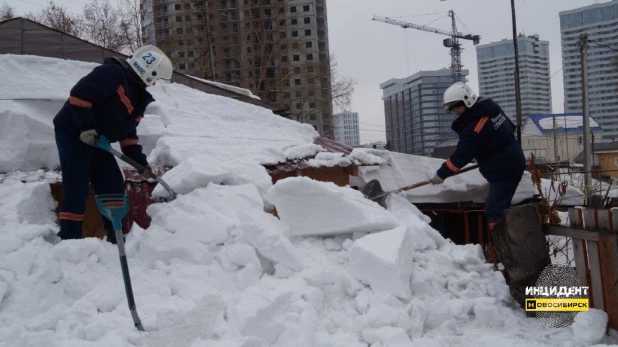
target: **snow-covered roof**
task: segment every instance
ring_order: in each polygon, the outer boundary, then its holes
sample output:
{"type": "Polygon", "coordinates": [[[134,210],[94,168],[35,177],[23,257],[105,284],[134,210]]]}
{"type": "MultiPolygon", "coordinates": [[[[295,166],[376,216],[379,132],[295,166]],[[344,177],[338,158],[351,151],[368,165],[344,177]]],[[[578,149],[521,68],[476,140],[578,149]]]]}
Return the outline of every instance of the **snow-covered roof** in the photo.
{"type": "Polygon", "coordinates": [[[260,98],[252,93],[250,90],[222,83],[208,80],[200,78],[193,76],[189,76],[192,78],[199,81],[224,89],[240,94],[259,100],[260,98]]]}
{"type": "MultiPolygon", "coordinates": [[[[291,159],[300,159],[299,155],[313,156],[322,149],[312,143],[319,136],[312,126],[283,118],[264,108],[225,97],[207,94],[180,84],[160,83],[149,89],[156,101],[149,106],[138,130],[138,134],[151,163],[172,166],[192,156],[207,154],[220,161],[247,160],[262,164],[274,164],[291,159]]],[[[0,55],[0,72],[3,82],[0,87],[0,172],[58,167],[52,119],[68,97],[71,87],[98,64],[34,56],[0,55]]]]}
{"type": "MultiPolygon", "coordinates": [[[[540,133],[544,134],[553,133],[554,129],[554,118],[556,123],[556,133],[583,132],[583,118],[582,114],[572,113],[568,114],[531,114],[527,116],[526,124],[524,124],[524,129],[529,124],[534,126],[540,133]]],[[[600,126],[592,116],[589,119],[590,131],[600,131],[602,130],[600,126]]]]}

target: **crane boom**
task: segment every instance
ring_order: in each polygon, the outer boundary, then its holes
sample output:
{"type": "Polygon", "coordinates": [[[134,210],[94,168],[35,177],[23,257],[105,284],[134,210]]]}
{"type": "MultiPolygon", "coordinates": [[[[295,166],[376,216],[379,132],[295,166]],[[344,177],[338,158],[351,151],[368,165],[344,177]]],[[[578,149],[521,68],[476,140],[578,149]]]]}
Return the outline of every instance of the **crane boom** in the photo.
{"type": "Polygon", "coordinates": [[[445,47],[451,48],[451,61],[452,77],[454,82],[461,80],[461,72],[462,68],[461,59],[461,46],[459,43],[459,39],[464,39],[473,41],[473,45],[477,45],[480,41],[480,35],[467,34],[459,32],[456,27],[454,10],[449,11],[449,15],[452,19],[452,31],[448,31],[434,28],[424,25],[420,25],[399,20],[385,17],[373,15],[373,20],[399,26],[405,29],[411,28],[423,31],[449,36],[450,38],[443,41],[445,47]]]}

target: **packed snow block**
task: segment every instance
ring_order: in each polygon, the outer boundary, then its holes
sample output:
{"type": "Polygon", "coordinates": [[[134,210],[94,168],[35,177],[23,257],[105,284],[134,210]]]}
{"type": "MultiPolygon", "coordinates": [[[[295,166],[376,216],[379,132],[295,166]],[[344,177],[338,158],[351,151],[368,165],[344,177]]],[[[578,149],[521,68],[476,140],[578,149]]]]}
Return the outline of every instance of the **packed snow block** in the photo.
{"type": "Polygon", "coordinates": [[[296,236],[323,236],[359,232],[371,232],[387,230],[397,227],[398,221],[393,215],[374,202],[364,198],[360,192],[349,188],[343,188],[329,182],[320,182],[304,177],[291,177],[279,181],[268,191],[266,199],[275,205],[279,218],[289,226],[291,235],[296,236]]]}
{"type": "MultiPolygon", "coordinates": [[[[195,189],[205,187],[210,183],[226,185],[240,185],[252,183],[257,187],[259,191],[263,194],[272,186],[272,180],[265,168],[257,162],[234,160],[220,160],[211,155],[203,154],[188,159],[180,163],[164,174],[163,178],[174,191],[179,194],[185,194],[190,192],[195,189]]],[[[157,185],[153,191],[152,196],[167,196],[167,193],[161,185],[157,185]]]]}
{"type": "Polygon", "coordinates": [[[350,261],[349,270],[350,274],[360,281],[371,286],[373,292],[391,294],[403,299],[411,298],[410,283],[410,278],[413,266],[413,246],[410,240],[410,234],[405,226],[401,226],[394,229],[368,235],[356,241],[349,252],[350,261]]]}
{"type": "Polygon", "coordinates": [[[440,247],[446,243],[445,238],[436,230],[429,225],[431,219],[420,211],[417,207],[412,204],[405,198],[401,196],[391,194],[386,200],[387,210],[400,220],[406,224],[411,235],[411,239],[416,250],[435,249],[440,247]]]}
{"type": "Polygon", "coordinates": [[[288,227],[271,214],[260,211],[239,211],[239,215],[241,222],[239,226],[246,241],[256,249],[262,256],[275,264],[280,264],[296,271],[300,271],[305,267],[304,262],[295,246],[284,236],[288,231],[288,227]]]}
{"type": "Polygon", "coordinates": [[[204,201],[204,190],[199,190],[180,197],[169,203],[153,204],[147,207],[147,213],[152,217],[151,226],[159,227],[182,238],[204,244],[223,244],[229,237],[229,231],[234,228],[235,221],[223,215],[215,208],[208,203],[204,201]]]}
{"type": "Polygon", "coordinates": [[[552,263],[545,245],[546,239],[537,212],[537,205],[524,205],[511,208],[505,211],[505,217],[496,224],[492,232],[492,241],[495,247],[499,260],[504,266],[503,273],[513,298],[519,303],[521,307],[525,307],[525,286],[534,286],[544,268],[552,263]]]}

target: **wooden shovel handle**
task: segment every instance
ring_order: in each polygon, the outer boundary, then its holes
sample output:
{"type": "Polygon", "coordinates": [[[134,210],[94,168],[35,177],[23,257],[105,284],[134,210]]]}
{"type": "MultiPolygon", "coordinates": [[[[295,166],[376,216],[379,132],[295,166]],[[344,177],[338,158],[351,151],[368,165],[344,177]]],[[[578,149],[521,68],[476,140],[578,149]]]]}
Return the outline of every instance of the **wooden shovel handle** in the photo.
{"type": "MultiPolygon", "coordinates": [[[[431,184],[431,180],[427,180],[425,181],[417,182],[417,183],[400,188],[400,191],[405,191],[420,187],[426,185],[431,184]]],[[[453,175],[454,176],[458,175],[465,172],[473,170],[478,168],[477,164],[470,166],[463,169],[453,175]]]]}

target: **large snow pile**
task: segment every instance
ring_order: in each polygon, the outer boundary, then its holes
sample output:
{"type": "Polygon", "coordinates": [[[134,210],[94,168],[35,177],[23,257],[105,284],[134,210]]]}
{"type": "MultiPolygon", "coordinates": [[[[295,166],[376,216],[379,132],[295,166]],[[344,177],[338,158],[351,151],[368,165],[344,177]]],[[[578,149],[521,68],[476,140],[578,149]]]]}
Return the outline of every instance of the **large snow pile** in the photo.
{"type": "MultiPolygon", "coordinates": [[[[362,186],[373,179],[378,179],[384,191],[394,190],[412,184],[430,179],[445,161],[441,159],[425,157],[374,149],[358,149],[383,159],[387,165],[377,166],[367,166],[359,167],[359,178],[350,185],[362,186]]],[[[477,169],[446,179],[442,185],[427,185],[402,193],[411,203],[433,203],[471,201],[484,204],[488,193],[488,183],[477,169]]],[[[537,188],[532,184],[530,172],[525,171],[512,202],[514,204],[530,198],[539,193],[537,188]]],[[[583,193],[578,189],[572,186],[568,186],[565,196],[560,199],[560,204],[566,206],[575,206],[583,204],[583,193]]],[[[557,193],[558,183],[552,188],[550,180],[543,179],[542,193],[552,201],[558,197],[557,193]]]]}
{"type": "Polygon", "coordinates": [[[350,232],[332,238],[290,237],[297,230],[319,229],[330,216],[317,215],[310,209],[315,203],[335,211],[342,201],[326,193],[305,203],[300,198],[315,190],[330,191],[342,197],[349,196],[349,188],[335,188],[331,184],[289,177],[273,186],[266,194],[279,206],[314,216],[289,225],[264,211],[263,197],[254,183],[223,186],[208,182],[171,202],[151,205],[148,210],[153,222],[146,231],[134,226],[127,238],[127,252],[137,308],[147,332],[134,329],[126,301],[116,246],[96,238],[54,242],[53,204],[47,184],[5,181],[0,187],[3,198],[0,216],[0,346],[134,346],[217,347],[314,346],[318,347],[387,346],[557,346],[585,346],[615,341],[603,335],[608,316],[599,310],[580,313],[573,327],[549,331],[514,305],[501,272],[494,272],[477,245],[458,246],[443,238],[427,224],[427,218],[401,196],[391,196],[383,213],[396,223],[389,230],[370,232],[356,222],[360,213],[372,213],[363,205],[347,204],[348,213],[336,218],[341,225],[347,215],[350,232]]]}

